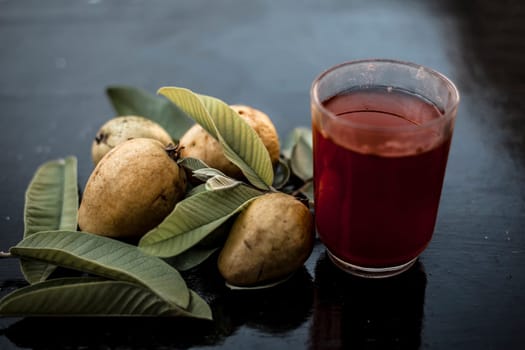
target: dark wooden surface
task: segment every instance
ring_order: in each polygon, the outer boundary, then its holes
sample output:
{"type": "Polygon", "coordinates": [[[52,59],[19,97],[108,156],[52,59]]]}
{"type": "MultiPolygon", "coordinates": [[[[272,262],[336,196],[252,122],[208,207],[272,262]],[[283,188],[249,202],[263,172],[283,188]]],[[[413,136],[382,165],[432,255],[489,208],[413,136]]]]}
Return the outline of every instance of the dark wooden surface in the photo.
{"type": "MultiPolygon", "coordinates": [[[[303,271],[288,283],[276,289],[254,293],[226,292],[211,265],[187,278],[212,304],[216,322],[209,324],[160,319],[0,319],[0,349],[35,348],[162,348],[303,349],[371,348],[404,349],[524,349],[525,343],[525,5],[518,1],[399,1],[216,1],[0,0],[0,248],[5,250],[18,241],[22,235],[24,191],[38,165],[48,160],[74,154],[79,160],[79,181],[83,186],[91,170],[90,143],[100,125],[114,114],[103,90],[109,85],[126,84],[155,92],[160,86],[175,85],[218,97],[230,103],[246,103],[268,112],[283,137],[294,127],[310,124],[309,87],[318,72],[345,60],[380,57],[412,61],[437,69],[457,83],[462,97],[434,237],[415,268],[399,278],[382,281],[364,281],[341,274],[329,263],[319,242],[303,271]]],[[[17,261],[3,259],[0,263],[0,293],[4,294],[22,283],[17,261]]]]}

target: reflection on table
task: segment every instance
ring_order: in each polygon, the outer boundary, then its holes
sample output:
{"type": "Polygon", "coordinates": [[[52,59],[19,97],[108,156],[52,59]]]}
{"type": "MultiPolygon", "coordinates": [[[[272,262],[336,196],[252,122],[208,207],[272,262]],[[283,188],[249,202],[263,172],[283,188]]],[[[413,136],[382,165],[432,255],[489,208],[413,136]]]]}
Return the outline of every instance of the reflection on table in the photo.
{"type": "Polygon", "coordinates": [[[398,276],[386,279],[365,279],[351,276],[335,267],[325,252],[320,257],[315,267],[313,320],[310,329],[310,349],[339,349],[369,347],[376,347],[392,349],[418,349],[421,342],[421,335],[426,283],[426,274],[422,265],[419,261],[408,271],[398,276]]]}

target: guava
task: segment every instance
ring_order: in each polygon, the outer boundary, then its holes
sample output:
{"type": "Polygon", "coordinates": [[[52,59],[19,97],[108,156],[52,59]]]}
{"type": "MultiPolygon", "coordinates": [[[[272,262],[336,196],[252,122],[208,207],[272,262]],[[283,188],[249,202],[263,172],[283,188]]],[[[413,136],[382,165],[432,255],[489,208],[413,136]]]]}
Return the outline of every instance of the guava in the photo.
{"type": "Polygon", "coordinates": [[[121,143],[108,152],[97,165],[88,179],[83,195],[78,214],[78,223],[81,230],[100,235],[117,238],[137,239],[162,222],[165,217],[171,212],[176,204],[184,197],[186,188],[186,175],[184,171],[177,163],[175,159],[178,155],[177,147],[172,145],[167,147],[157,140],[146,138],[136,138],[121,143]]]}
{"type": "Polygon", "coordinates": [[[285,278],[302,266],[312,252],[314,242],[313,217],[308,207],[291,195],[279,192],[274,192],[263,195],[255,199],[240,214],[235,220],[218,258],[218,267],[219,271],[227,283],[236,286],[254,286],[268,283],[285,278]]]}
{"type": "Polygon", "coordinates": [[[111,119],[101,126],[94,139],[91,150],[93,163],[96,165],[108,151],[123,142],[135,138],[150,138],[158,140],[165,146],[173,143],[172,138],[164,128],[152,120],[139,116],[120,116],[111,119]]]}

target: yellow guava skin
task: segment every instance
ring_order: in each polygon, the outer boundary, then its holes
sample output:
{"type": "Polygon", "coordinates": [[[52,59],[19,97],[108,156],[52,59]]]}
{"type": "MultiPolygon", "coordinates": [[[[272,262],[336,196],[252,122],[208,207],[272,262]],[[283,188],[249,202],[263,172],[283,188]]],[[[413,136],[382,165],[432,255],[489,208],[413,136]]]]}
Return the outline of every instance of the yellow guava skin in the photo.
{"type": "Polygon", "coordinates": [[[301,267],[310,255],[312,251],[314,242],[314,232],[313,215],[307,207],[293,196],[279,192],[269,193],[257,198],[244,209],[235,221],[218,258],[218,267],[219,271],[228,284],[235,286],[248,287],[272,282],[286,277],[301,267]]]}
{"type": "Polygon", "coordinates": [[[161,222],[173,209],[176,204],[184,197],[187,183],[185,171],[171,158],[164,145],[157,140],[146,138],[136,138],[121,143],[108,152],[97,165],[88,179],[83,195],[78,214],[78,222],[80,230],[109,237],[128,239],[138,239],[161,222]]]}
{"type": "Polygon", "coordinates": [[[151,138],[159,141],[165,146],[174,142],[166,130],[158,124],[151,120],[140,116],[128,115],[130,116],[119,116],[111,119],[101,126],[96,135],[92,143],[91,151],[93,163],[96,165],[102,158],[107,153],[113,148],[119,144],[134,138],[151,138]]]}

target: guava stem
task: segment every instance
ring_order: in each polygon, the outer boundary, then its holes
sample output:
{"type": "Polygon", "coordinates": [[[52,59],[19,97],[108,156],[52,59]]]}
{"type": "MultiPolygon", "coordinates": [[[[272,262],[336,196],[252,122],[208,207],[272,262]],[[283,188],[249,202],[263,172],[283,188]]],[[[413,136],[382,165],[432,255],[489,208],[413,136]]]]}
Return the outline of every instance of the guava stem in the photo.
{"type": "Polygon", "coordinates": [[[180,158],[180,152],[183,147],[181,147],[179,143],[175,144],[175,145],[170,143],[165,147],[165,151],[168,153],[169,157],[176,161],[180,158]]]}
{"type": "Polygon", "coordinates": [[[301,186],[297,189],[291,193],[291,195],[296,196],[300,194],[313,180],[314,179],[309,179],[305,181],[302,186],[301,186]]]}
{"type": "Polygon", "coordinates": [[[7,258],[12,258],[14,257],[11,253],[2,251],[0,251],[0,259],[7,258]]]}

